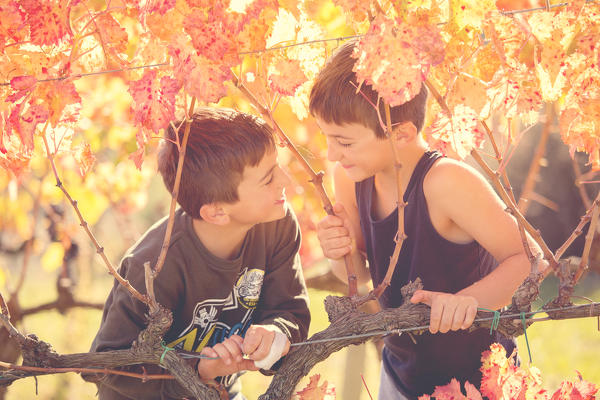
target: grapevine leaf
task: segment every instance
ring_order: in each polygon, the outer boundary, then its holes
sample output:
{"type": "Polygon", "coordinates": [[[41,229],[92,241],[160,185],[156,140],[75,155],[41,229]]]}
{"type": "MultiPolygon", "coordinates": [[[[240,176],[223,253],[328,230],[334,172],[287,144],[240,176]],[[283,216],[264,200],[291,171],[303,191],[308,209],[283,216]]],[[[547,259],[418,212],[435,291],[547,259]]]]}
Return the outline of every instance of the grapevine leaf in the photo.
{"type": "Polygon", "coordinates": [[[124,53],[127,49],[128,39],[128,35],[126,31],[112,15],[108,13],[103,13],[94,20],[98,28],[98,33],[101,37],[103,46],[117,52],[124,53]]]}
{"type": "Polygon", "coordinates": [[[85,177],[92,167],[96,160],[96,158],[92,152],[91,147],[89,143],[85,143],[85,144],[76,149],[74,156],[79,166],[79,172],[82,177],[85,177]]]}
{"type": "Polygon", "coordinates": [[[436,400],[466,400],[466,397],[462,394],[459,382],[454,378],[447,385],[441,386],[437,386],[434,391],[432,395],[436,400]]]}
{"type": "Polygon", "coordinates": [[[138,0],[138,7],[142,16],[149,14],[156,13],[163,15],[168,11],[175,7],[176,0],[138,0]]]}
{"type": "Polygon", "coordinates": [[[10,0],[3,2],[4,4],[0,5],[0,50],[3,49],[7,38],[10,38],[16,41],[20,41],[24,39],[25,33],[23,28],[25,20],[25,14],[19,7],[15,0],[10,0]]]}
{"type": "Polygon", "coordinates": [[[129,92],[134,100],[134,106],[135,122],[140,125],[148,128],[158,133],[160,129],[164,128],[175,118],[175,96],[181,87],[177,80],[166,76],[158,80],[156,70],[147,70],[140,80],[130,82],[129,92]]]}
{"type": "Polygon", "coordinates": [[[174,70],[173,70],[175,78],[183,86],[187,93],[203,101],[210,102],[218,102],[222,97],[226,95],[225,81],[230,80],[232,76],[230,69],[225,66],[212,61],[201,55],[197,55],[195,51],[186,40],[183,35],[177,35],[175,39],[169,47],[169,52],[173,58],[174,70]]]}
{"type": "Polygon", "coordinates": [[[300,391],[295,393],[299,396],[299,400],[332,400],[336,398],[335,388],[331,385],[325,380],[320,387],[319,384],[320,374],[316,374],[310,377],[308,385],[300,391]]]}
{"type": "Polygon", "coordinates": [[[38,124],[46,122],[49,116],[47,109],[40,105],[30,105],[24,113],[21,112],[24,107],[24,103],[23,102],[16,105],[13,109],[9,118],[9,122],[13,130],[17,132],[23,145],[27,151],[32,151],[34,147],[33,139],[36,127],[38,124]]]}
{"type": "Polygon", "coordinates": [[[399,20],[394,20],[379,15],[372,22],[368,33],[361,38],[353,54],[357,60],[354,67],[354,71],[360,84],[364,82],[372,86],[386,102],[392,106],[400,105],[412,99],[418,94],[431,66],[440,62],[443,58],[443,43],[438,29],[434,26],[425,26],[411,25],[399,20]]]}
{"type": "Polygon", "coordinates": [[[21,0],[20,4],[26,13],[26,21],[30,31],[31,43],[39,45],[56,45],[63,41],[72,39],[73,35],[69,25],[69,17],[71,6],[68,2],[57,0],[48,0],[44,1],[32,0],[21,0]]]}
{"type": "Polygon", "coordinates": [[[16,91],[11,96],[7,97],[6,102],[15,102],[19,100],[25,96],[32,90],[37,82],[37,79],[33,76],[18,76],[11,79],[10,84],[11,88],[16,91]]]}
{"type": "Polygon", "coordinates": [[[307,78],[301,67],[299,60],[281,59],[274,65],[274,71],[269,74],[268,78],[271,89],[285,96],[292,96],[297,88],[307,80],[307,78]]]}
{"type": "Polygon", "coordinates": [[[482,130],[478,128],[478,115],[470,108],[461,104],[454,106],[452,117],[443,112],[437,114],[437,118],[427,129],[425,133],[426,138],[431,147],[445,154],[456,158],[463,159],[475,148],[480,148],[484,139],[484,135],[482,130]]]}
{"type": "Polygon", "coordinates": [[[451,12],[452,18],[451,22],[453,22],[460,30],[466,26],[471,26],[475,28],[480,29],[486,14],[496,8],[495,4],[493,0],[459,0],[450,2],[452,8],[451,12]]]}

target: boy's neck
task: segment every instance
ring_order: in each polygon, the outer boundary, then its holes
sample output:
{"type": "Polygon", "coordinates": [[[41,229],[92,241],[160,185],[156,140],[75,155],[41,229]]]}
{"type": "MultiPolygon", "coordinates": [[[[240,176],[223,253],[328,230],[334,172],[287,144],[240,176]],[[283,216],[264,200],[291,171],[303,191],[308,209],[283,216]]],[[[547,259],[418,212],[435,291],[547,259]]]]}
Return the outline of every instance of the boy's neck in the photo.
{"type": "MultiPolygon", "coordinates": [[[[397,148],[397,153],[401,167],[399,171],[399,176],[401,192],[403,194],[409,183],[416,166],[423,155],[428,149],[426,144],[422,139],[418,139],[397,148]]],[[[392,197],[397,198],[397,190],[390,191],[390,188],[395,188],[397,183],[396,169],[392,164],[390,167],[375,174],[375,188],[376,194],[382,194],[385,192],[389,197],[390,192],[394,194],[392,197]]]]}
{"type": "Polygon", "coordinates": [[[195,233],[207,250],[217,257],[227,260],[231,260],[237,258],[247,233],[250,228],[228,225],[218,225],[209,223],[199,219],[193,219],[193,228],[195,233]]]}

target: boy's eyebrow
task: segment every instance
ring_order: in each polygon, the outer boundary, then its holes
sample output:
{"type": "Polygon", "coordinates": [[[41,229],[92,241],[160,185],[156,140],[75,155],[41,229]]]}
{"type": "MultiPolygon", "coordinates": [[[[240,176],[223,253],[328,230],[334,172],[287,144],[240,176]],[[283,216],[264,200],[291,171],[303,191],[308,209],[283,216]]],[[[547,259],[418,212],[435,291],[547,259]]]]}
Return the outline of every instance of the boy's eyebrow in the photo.
{"type": "Polygon", "coordinates": [[[273,171],[277,166],[277,164],[276,164],[272,166],[267,172],[259,181],[259,182],[263,182],[273,171]]]}

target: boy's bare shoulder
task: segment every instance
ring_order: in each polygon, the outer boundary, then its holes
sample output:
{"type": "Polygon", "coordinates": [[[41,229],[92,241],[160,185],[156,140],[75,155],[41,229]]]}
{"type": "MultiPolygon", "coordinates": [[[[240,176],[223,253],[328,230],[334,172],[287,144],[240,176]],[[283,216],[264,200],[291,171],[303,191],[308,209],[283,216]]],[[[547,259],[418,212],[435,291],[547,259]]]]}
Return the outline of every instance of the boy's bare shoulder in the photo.
{"type": "Polygon", "coordinates": [[[463,162],[447,158],[441,158],[431,168],[425,177],[423,184],[424,193],[427,199],[446,198],[446,199],[467,196],[485,188],[486,191],[489,186],[481,174],[472,167],[463,162]]]}

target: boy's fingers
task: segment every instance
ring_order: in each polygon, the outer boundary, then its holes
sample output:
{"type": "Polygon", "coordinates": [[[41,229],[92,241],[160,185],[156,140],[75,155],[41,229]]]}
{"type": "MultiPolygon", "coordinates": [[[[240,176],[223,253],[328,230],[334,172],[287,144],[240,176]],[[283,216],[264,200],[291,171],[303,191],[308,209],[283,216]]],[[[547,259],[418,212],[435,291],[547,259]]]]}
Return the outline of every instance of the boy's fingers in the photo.
{"type": "Polygon", "coordinates": [[[337,203],[333,205],[333,210],[336,215],[345,214],[345,209],[342,203],[337,203]]]}
{"type": "Polygon", "coordinates": [[[274,332],[268,332],[262,336],[261,340],[259,344],[253,353],[249,354],[249,357],[253,360],[261,360],[265,358],[269,353],[275,334],[274,332]]]}
{"type": "Polygon", "coordinates": [[[261,340],[260,336],[253,334],[247,334],[244,339],[242,348],[244,353],[248,355],[253,353],[259,345],[261,340]]]}
{"type": "Polygon", "coordinates": [[[237,362],[241,362],[243,358],[242,350],[240,345],[234,340],[230,338],[229,338],[222,342],[229,352],[230,356],[231,354],[231,359],[236,361],[237,362]]]}
{"type": "Polygon", "coordinates": [[[433,292],[431,292],[423,290],[416,290],[412,297],[410,301],[414,304],[419,303],[423,303],[428,305],[431,307],[432,304],[433,292]]]}
{"type": "Polygon", "coordinates": [[[226,346],[222,343],[219,343],[214,346],[213,345],[213,349],[217,354],[217,355],[225,365],[230,365],[232,362],[232,357],[229,351],[226,346]]]}
{"type": "Polygon", "coordinates": [[[450,329],[454,331],[461,329],[465,322],[467,308],[468,306],[464,304],[459,304],[456,309],[455,311],[453,320],[450,329]]]}
{"type": "Polygon", "coordinates": [[[467,309],[465,319],[463,324],[461,328],[463,329],[467,329],[472,325],[477,313],[477,306],[475,305],[470,305],[467,309]]]}
{"type": "Polygon", "coordinates": [[[210,347],[204,347],[202,351],[201,350],[201,355],[214,358],[218,357],[218,354],[210,347]]]}
{"type": "Polygon", "coordinates": [[[432,334],[434,334],[438,332],[442,315],[444,308],[444,307],[443,303],[439,303],[437,304],[436,304],[431,307],[430,318],[430,327],[429,329],[432,334]]]}

